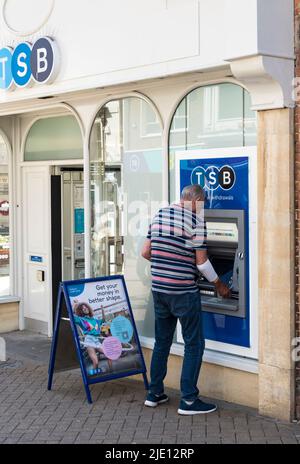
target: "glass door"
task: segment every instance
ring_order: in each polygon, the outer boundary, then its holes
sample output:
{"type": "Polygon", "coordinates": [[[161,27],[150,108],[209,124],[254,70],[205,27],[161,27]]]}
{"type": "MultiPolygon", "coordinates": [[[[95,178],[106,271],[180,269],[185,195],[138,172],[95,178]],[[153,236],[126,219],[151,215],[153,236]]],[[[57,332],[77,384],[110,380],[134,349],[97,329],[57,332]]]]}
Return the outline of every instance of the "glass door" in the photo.
{"type": "Polygon", "coordinates": [[[121,159],[122,147],[122,115],[120,111],[120,103],[116,101],[110,105],[102,108],[96,118],[91,137],[91,166],[90,170],[91,180],[91,250],[92,276],[114,275],[123,273],[124,256],[123,251],[123,237],[122,172],[123,167],[121,159]]]}
{"type": "Polygon", "coordinates": [[[112,168],[106,172],[103,183],[104,216],[107,222],[106,233],[104,237],[103,244],[102,255],[103,259],[102,268],[105,272],[105,275],[114,275],[122,273],[123,263],[122,239],[120,227],[122,222],[121,217],[122,207],[121,203],[120,186],[117,178],[120,171],[116,168],[112,168]]]}
{"type": "Polygon", "coordinates": [[[164,162],[162,148],[162,130],[160,121],[153,107],[141,98],[129,97],[124,99],[112,100],[100,109],[95,119],[90,136],[90,188],[91,220],[91,275],[95,277],[122,273],[124,275],[139,329],[144,336],[152,336],[153,318],[152,300],[150,296],[151,277],[149,263],[141,257],[141,250],[147,234],[148,224],[161,205],[163,193],[163,174],[164,162]]]}
{"type": "Polygon", "coordinates": [[[101,200],[94,204],[93,214],[94,218],[92,230],[92,238],[93,242],[92,251],[92,257],[93,275],[95,276],[123,274],[123,252],[122,217],[123,210],[121,188],[121,166],[107,166],[104,170],[104,174],[102,182],[94,187],[91,194],[101,198],[101,200]]]}

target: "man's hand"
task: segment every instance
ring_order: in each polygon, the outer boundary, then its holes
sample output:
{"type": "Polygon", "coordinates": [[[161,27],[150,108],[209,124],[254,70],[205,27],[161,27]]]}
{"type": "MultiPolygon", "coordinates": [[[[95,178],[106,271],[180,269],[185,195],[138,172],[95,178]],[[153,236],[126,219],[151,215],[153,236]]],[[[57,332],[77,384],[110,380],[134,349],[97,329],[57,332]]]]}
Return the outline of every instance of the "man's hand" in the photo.
{"type": "Polygon", "coordinates": [[[214,284],[216,288],[217,292],[221,297],[226,298],[230,298],[231,296],[231,292],[229,288],[219,279],[218,279],[214,284]]]}

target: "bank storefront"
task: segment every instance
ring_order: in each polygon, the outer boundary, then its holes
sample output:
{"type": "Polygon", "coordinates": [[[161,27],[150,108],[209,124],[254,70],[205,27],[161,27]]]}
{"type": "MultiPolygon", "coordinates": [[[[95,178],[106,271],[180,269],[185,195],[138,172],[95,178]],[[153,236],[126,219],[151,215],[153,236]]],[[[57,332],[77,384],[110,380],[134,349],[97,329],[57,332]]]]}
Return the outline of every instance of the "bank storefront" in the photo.
{"type": "MultiPolygon", "coordinates": [[[[264,19],[264,2],[249,2],[248,34],[229,26],[246,18],[236,1],[227,1],[224,11],[228,26],[213,34],[211,27],[217,20],[212,14],[221,3],[191,0],[184,2],[155,1],[151,11],[144,1],[146,12],[157,24],[157,34],[149,47],[149,37],[143,35],[144,14],[118,4],[122,11],[116,16],[112,7],[101,2],[73,13],[69,24],[62,26],[68,2],[43,1],[43,14],[34,0],[23,3],[37,9],[40,24],[34,24],[24,5],[24,24],[16,20],[15,2],[1,1],[0,35],[2,72],[0,76],[0,332],[25,328],[52,337],[58,281],[119,274],[124,274],[147,363],[154,343],[154,322],[150,283],[150,267],[140,254],[151,218],[162,204],[178,199],[181,188],[189,183],[201,183],[201,174],[206,178],[208,238],[210,254],[220,275],[229,279],[234,295],[229,302],[220,301],[205,282],[201,287],[207,340],[200,386],[202,394],[259,408],[261,413],[288,419],[294,418],[294,366],[291,359],[293,288],[293,227],[289,219],[292,212],[292,115],[291,82],[293,71],[292,42],[284,26],[293,20],[292,2],[281,12],[280,1],[273,2],[276,27],[266,22],[270,35],[278,38],[272,43],[256,37],[258,22],[264,19]],[[105,24],[106,46],[97,46],[99,26],[94,18],[101,13],[115,25],[115,36],[105,24]],[[179,39],[172,25],[180,19],[184,41],[179,39]],[[280,184],[285,193],[279,199],[273,192],[280,184]],[[282,237],[282,250],[280,254],[274,238],[282,237]],[[79,28],[90,47],[76,37],[79,28]],[[291,277],[281,284],[282,270],[291,277]],[[227,43],[218,48],[222,34],[227,43]],[[270,48],[262,53],[262,45],[270,48]]],[[[178,389],[184,342],[178,327],[172,348],[167,384],[178,389]]]]}

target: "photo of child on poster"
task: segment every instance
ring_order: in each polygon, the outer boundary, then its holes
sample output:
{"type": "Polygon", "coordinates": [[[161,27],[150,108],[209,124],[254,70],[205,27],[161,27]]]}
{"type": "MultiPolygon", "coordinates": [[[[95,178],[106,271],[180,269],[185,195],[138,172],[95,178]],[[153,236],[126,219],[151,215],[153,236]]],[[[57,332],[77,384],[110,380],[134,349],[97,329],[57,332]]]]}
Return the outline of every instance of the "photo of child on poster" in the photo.
{"type": "Polygon", "coordinates": [[[82,357],[88,377],[109,375],[117,373],[130,371],[142,368],[142,361],[135,338],[132,320],[122,280],[108,280],[96,282],[76,283],[67,285],[68,294],[70,301],[75,325],[79,340],[82,357]]]}

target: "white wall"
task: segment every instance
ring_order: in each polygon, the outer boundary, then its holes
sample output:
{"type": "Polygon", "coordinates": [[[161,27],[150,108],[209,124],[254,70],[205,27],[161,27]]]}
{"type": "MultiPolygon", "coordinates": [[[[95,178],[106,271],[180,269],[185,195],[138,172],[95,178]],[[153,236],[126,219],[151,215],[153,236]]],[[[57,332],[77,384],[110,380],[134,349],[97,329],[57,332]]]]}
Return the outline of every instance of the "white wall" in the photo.
{"type": "Polygon", "coordinates": [[[0,95],[0,101],[11,101],[45,95],[62,93],[68,90],[79,90],[204,69],[211,69],[227,65],[225,61],[256,54],[261,50],[273,55],[292,56],[293,52],[292,35],[293,23],[292,10],[293,0],[85,0],[0,0],[0,46],[15,46],[20,42],[26,40],[33,42],[41,36],[48,35],[56,39],[61,50],[61,68],[56,82],[50,86],[35,86],[0,95]],[[14,33],[11,28],[20,31],[14,33]]]}

